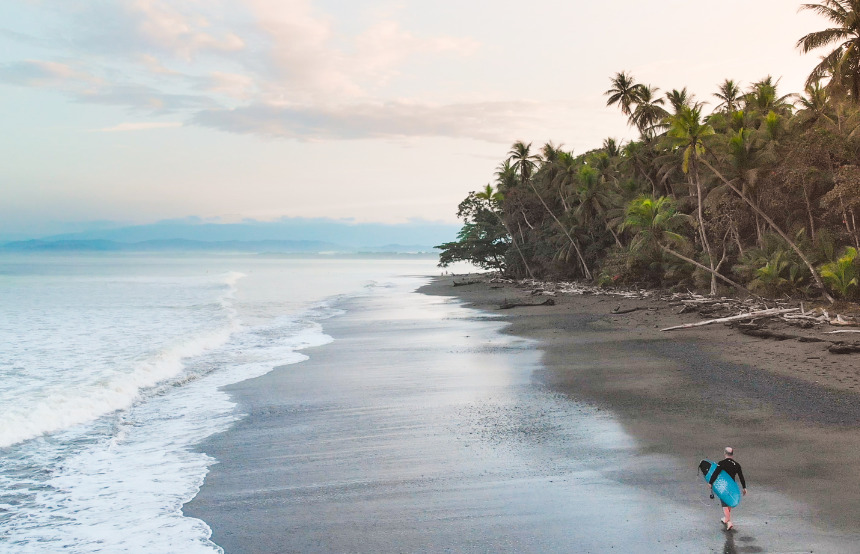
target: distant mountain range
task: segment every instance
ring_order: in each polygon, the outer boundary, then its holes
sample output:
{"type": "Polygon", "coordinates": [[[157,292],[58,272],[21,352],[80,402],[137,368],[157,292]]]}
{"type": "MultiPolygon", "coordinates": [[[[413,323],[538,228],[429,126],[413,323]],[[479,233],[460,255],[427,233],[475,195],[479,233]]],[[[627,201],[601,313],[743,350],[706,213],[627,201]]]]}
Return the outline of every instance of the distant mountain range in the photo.
{"type": "Polygon", "coordinates": [[[319,253],[396,252],[401,253],[434,252],[434,246],[454,239],[459,228],[455,225],[423,222],[412,222],[404,224],[353,223],[335,220],[290,218],[271,222],[248,221],[234,224],[208,223],[193,219],[161,222],[152,224],[108,229],[104,228],[0,244],[0,250],[17,252],[126,251],[207,251],[277,253],[319,253]]]}
{"type": "Polygon", "coordinates": [[[10,242],[0,245],[0,251],[15,252],[67,252],[78,251],[101,252],[121,251],[132,252],[204,252],[306,253],[407,253],[438,252],[432,246],[391,244],[381,246],[349,247],[318,241],[283,241],[275,240],[253,241],[200,241],[176,239],[174,240],[152,240],[137,242],[121,242],[106,240],[34,240],[10,242]]]}

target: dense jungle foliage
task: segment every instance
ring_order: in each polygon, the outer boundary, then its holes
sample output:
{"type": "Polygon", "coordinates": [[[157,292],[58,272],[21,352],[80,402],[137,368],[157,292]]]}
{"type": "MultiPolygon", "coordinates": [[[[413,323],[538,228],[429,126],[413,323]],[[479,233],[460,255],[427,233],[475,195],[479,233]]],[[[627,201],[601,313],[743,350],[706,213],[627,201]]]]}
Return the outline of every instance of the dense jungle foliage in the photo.
{"type": "Polygon", "coordinates": [[[617,106],[640,137],[623,145],[608,137],[599,148],[577,155],[551,143],[539,147],[516,141],[498,168],[493,183],[468,195],[459,206],[458,215],[465,223],[456,241],[441,245],[440,266],[462,259],[519,278],[588,280],[601,284],[643,284],[662,287],[696,287],[716,294],[721,286],[766,296],[798,295],[855,300],[859,298],[860,202],[860,0],[827,0],[802,6],[828,18],[832,26],[799,39],[798,47],[804,52],[824,46],[834,47],[811,72],[804,93],[782,95],[775,79],[769,76],[746,86],[727,78],[713,94],[715,107],[706,115],[705,104],[684,88],[664,93],[654,86],[639,83],[627,72],[616,73],[607,92],[607,106],[617,106]]]}

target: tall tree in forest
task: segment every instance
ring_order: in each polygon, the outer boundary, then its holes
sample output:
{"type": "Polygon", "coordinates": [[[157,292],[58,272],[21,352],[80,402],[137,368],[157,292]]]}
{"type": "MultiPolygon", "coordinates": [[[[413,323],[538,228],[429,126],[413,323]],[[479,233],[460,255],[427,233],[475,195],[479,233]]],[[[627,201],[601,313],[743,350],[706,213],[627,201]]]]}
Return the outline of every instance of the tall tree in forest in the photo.
{"type": "Polygon", "coordinates": [[[730,79],[726,79],[723,83],[719,85],[718,92],[713,95],[722,102],[715,107],[717,111],[721,110],[730,114],[734,112],[739,108],[742,97],[742,92],[738,83],[730,79]]]}
{"type": "Polygon", "coordinates": [[[526,144],[522,141],[517,141],[512,146],[508,154],[508,159],[511,163],[511,166],[519,173],[520,179],[520,184],[524,186],[529,182],[530,178],[540,159],[539,155],[531,153],[531,143],[526,144]]]}
{"type": "Polygon", "coordinates": [[[667,136],[671,141],[674,147],[682,151],[682,170],[688,177],[696,192],[698,229],[703,246],[709,262],[711,275],[711,294],[716,296],[717,292],[713,253],[708,239],[703,210],[704,195],[698,169],[698,160],[705,152],[704,138],[714,135],[714,128],[702,121],[701,108],[697,106],[682,106],[677,114],[668,118],[670,126],[667,136]]]}
{"type": "Polygon", "coordinates": [[[640,89],[637,104],[631,115],[631,120],[643,137],[652,138],[658,126],[669,113],[662,106],[664,103],[664,99],[656,96],[659,89],[655,87],[642,85],[640,89]]]}
{"type": "Polygon", "coordinates": [[[823,30],[810,33],[798,40],[797,47],[804,53],[826,46],[837,45],[832,51],[824,56],[808,77],[807,84],[811,84],[824,79],[830,78],[829,86],[846,94],[855,104],[860,102],[860,0],[823,0],[818,4],[803,4],[800,9],[812,11],[830,20],[833,26],[823,30]]]}
{"type": "Polygon", "coordinates": [[[512,147],[509,153],[508,163],[510,161],[512,167],[519,170],[523,185],[528,185],[547,212],[556,223],[570,242],[576,252],[581,268],[586,279],[591,280],[592,276],[579,244],[576,239],[572,236],[569,230],[559,219],[552,209],[550,208],[530,177],[531,174],[540,158],[539,156],[530,154],[530,148],[531,144],[525,145],[522,141],[518,141],[512,147]]]}
{"type": "Polygon", "coordinates": [[[713,276],[748,294],[752,294],[746,288],[687,256],[679,252],[685,241],[684,236],[678,232],[687,220],[687,216],[677,212],[672,200],[664,196],[657,199],[647,197],[640,197],[630,202],[621,230],[629,229],[635,234],[630,247],[633,252],[649,249],[659,250],[708,272],[713,276]]]}
{"type": "Polygon", "coordinates": [[[828,301],[831,303],[835,302],[834,298],[829,294],[823,282],[809,259],[802,250],[774,220],[746,195],[732,182],[725,177],[722,173],[704,158],[699,159],[706,166],[724,183],[743,200],[775,230],[797,254],[805,264],[812,275],[816,285],[828,301]]]}
{"type": "Polygon", "coordinates": [[[639,96],[642,86],[641,84],[637,84],[632,76],[624,71],[616,73],[612,80],[611,88],[607,90],[604,94],[609,97],[606,106],[618,105],[622,113],[628,117],[632,115],[633,107],[639,100],[639,96]]]}

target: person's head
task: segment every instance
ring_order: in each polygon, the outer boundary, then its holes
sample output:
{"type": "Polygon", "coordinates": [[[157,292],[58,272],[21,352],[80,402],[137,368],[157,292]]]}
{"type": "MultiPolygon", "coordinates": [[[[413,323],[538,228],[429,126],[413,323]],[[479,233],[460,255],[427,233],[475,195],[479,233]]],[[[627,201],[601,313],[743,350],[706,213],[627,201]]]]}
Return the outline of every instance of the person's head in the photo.
{"type": "Polygon", "coordinates": [[[733,448],[731,447],[726,447],[724,451],[726,457],[732,457],[734,453],[733,448]]]}

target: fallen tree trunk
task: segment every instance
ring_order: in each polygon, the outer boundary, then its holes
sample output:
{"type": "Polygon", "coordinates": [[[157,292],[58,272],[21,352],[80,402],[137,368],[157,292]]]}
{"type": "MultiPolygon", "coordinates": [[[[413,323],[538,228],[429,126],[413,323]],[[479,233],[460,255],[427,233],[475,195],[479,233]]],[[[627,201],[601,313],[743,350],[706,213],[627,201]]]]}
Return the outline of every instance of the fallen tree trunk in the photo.
{"type": "Polygon", "coordinates": [[[621,309],[615,308],[617,309],[612,310],[611,315],[617,315],[631,313],[645,308],[638,307],[634,307],[634,308],[625,309],[621,309]]]}
{"type": "Polygon", "coordinates": [[[860,345],[856,344],[832,344],[828,349],[829,352],[833,354],[845,354],[860,353],[860,345]]]}
{"type": "Polygon", "coordinates": [[[824,339],[784,333],[762,329],[740,329],[743,334],[760,338],[771,339],[779,341],[790,340],[796,340],[800,342],[825,342],[824,339]]]}
{"type": "Polygon", "coordinates": [[[509,303],[506,299],[503,304],[501,304],[499,309],[509,309],[517,307],[540,306],[550,306],[555,305],[555,301],[551,298],[541,303],[515,303],[517,302],[509,303]]]}
{"type": "Polygon", "coordinates": [[[666,331],[704,326],[719,323],[724,323],[762,317],[771,317],[793,312],[799,311],[799,308],[788,308],[782,309],[774,308],[772,309],[762,310],[739,315],[702,321],[698,322],[675,326],[663,329],[660,331],[666,331]]]}

